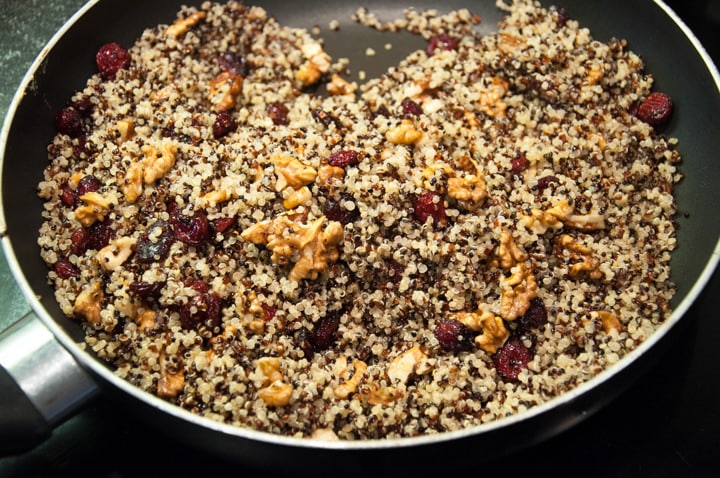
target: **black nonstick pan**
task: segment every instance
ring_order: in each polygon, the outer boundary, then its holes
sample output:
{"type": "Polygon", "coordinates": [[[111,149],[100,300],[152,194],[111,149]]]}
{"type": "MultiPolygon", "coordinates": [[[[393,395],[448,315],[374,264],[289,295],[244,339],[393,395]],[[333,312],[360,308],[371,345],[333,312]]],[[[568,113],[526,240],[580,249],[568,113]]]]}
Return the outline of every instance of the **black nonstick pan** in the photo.
{"type": "MultiPolygon", "coordinates": [[[[23,450],[45,437],[53,424],[62,421],[98,389],[160,429],[204,449],[257,466],[291,471],[304,464],[330,470],[341,462],[345,471],[367,461],[427,470],[433,456],[463,459],[468,442],[491,457],[530,445],[569,428],[608,403],[640,375],[650,361],[665,350],[663,340],[690,307],[714,271],[718,257],[717,244],[720,226],[714,189],[720,172],[714,159],[720,142],[710,127],[720,112],[717,72],[691,33],[661,4],[640,0],[631,2],[558,2],[571,16],[590,28],[597,39],[626,38],[656,78],[656,87],[674,97],[676,109],[672,122],[663,132],[680,140],[685,178],[678,188],[680,246],[673,255],[674,280],[679,285],[674,314],[662,330],[611,370],[577,390],[531,412],[481,428],[415,439],[349,443],[319,443],[274,436],[222,426],[186,413],[123,382],[77,344],[83,338],[78,325],[63,316],[54,301],[36,243],[41,204],[34,193],[46,162],[45,148],[53,133],[52,116],[95,69],[90,59],[98,45],[111,40],[129,44],[148,26],[169,22],[180,3],[166,0],[140,5],[114,1],[91,2],[55,38],[33,66],[11,108],[2,135],[2,158],[3,243],[10,265],[36,316],[27,319],[4,339],[0,364],[22,385],[21,389],[8,382],[4,400],[22,392],[31,396],[32,408],[10,401],[2,410],[18,410],[4,413],[3,444],[7,452],[23,450]],[[23,334],[30,336],[30,343],[41,340],[40,353],[18,343],[23,334]]],[[[369,76],[379,73],[413,49],[423,47],[424,41],[410,35],[393,37],[393,51],[372,58],[363,54],[368,46],[382,52],[387,36],[353,24],[349,18],[359,5],[353,1],[331,2],[258,2],[283,23],[308,27],[317,25],[325,30],[329,54],[351,57],[353,68],[365,70],[369,76]],[[335,18],[343,23],[339,32],[330,32],[324,27],[335,18]]],[[[501,16],[493,2],[422,2],[412,5],[419,9],[467,7],[482,16],[481,29],[492,30],[501,16]]],[[[406,5],[367,1],[364,5],[381,17],[396,18],[406,5]]]]}

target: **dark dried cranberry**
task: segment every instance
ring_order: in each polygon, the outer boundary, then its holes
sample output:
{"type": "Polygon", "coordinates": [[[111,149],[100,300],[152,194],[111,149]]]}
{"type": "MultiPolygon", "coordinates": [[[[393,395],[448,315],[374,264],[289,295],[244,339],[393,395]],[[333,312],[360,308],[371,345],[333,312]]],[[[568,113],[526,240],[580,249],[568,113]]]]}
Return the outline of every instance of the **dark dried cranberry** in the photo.
{"type": "Polygon", "coordinates": [[[542,194],[544,190],[548,188],[553,184],[559,184],[559,179],[554,176],[546,176],[539,179],[537,183],[537,188],[539,193],[542,194]]]}
{"type": "Polygon", "coordinates": [[[78,197],[91,192],[95,192],[99,190],[101,186],[101,182],[95,176],[91,175],[86,175],[79,180],[78,185],[76,191],[78,197]]]}
{"type": "Polygon", "coordinates": [[[312,338],[312,332],[305,327],[301,327],[295,334],[294,339],[297,346],[304,351],[307,356],[311,355],[314,351],[314,346],[312,338]]]}
{"type": "Polygon", "coordinates": [[[78,277],[80,273],[79,269],[74,265],[66,258],[61,258],[53,265],[53,269],[60,279],[68,279],[74,277],[78,277]]]}
{"type": "Polygon", "coordinates": [[[198,246],[202,244],[209,236],[209,224],[205,212],[201,210],[195,211],[192,216],[188,216],[181,214],[180,209],[173,200],[168,207],[168,211],[170,215],[170,221],[175,237],[179,240],[189,245],[198,246]]]}
{"type": "Polygon", "coordinates": [[[536,329],[542,327],[547,321],[547,312],[543,300],[538,297],[531,299],[529,307],[523,316],[518,319],[518,324],[520,329],[523,330],[536,329]]]}
{"type": "Polygon", "coordinates": [[[348,166],[356,165],[360,162],[361,158],[360,154],[356,151],[352,150],[343,150],[338,152],[331,154],[328,160],[328,164],[335,166],[344,168],[348,166]]]}
{"type": "Polygon", "coordinates": [[[312,117],[318,122],[322,124],[326,127],[328,127],[333,124],[339,129],[343,126],[338,119],[331,114],[327,112],[320,109],[316,109],[311,111],[312,117]]]}
{"type": "Polygon", "coordinates": [[[130,53],[118,43],[112,42],[101,46],[96,54],[96,65],[103,79],[113,79],[119,70],[126,68],[130,65],[130,53]]]}
{"type": "Polygon", "coordinates": [[[442,349],[448,351],[457,352],[467,350],[471,350],[473,347],[474,332],[459,321],[452,319],[444,319],[439,321],[434,330],[434,334],[442,349]]]}
{"type": "Polygon", "coordinates": [[[77,192],[67,184],[63,186],[60,196],[60,199],[63,204],[68,207],[75,207],[77,203],[77,192]]]}
{"type": "Polygon", "coordinates": [[[493,361],[497,371],[504,380],[513,381],[517,380],[521,371],[526,368],[532,357],[529,349],[524,345],[520,339],[516,338],[510,338],[505,343],[493,356],[493,361]]]}
{"type": "Polygon", "coordinates": [[[180,318],[182,326],[187,329],[193,329],[199,325],[203,325],[211,329],[218,327],[220,323],[221,303],[220,298],[215,292],[211,291],[207,285],[201,281],[190,281],[189,286],[196,291],[196,295],[192,296],[187,302],[180,307],[180,318]]]}
{"type": "Polygon", "coordinates": [[[78,256],[84,254],[88,247],[88,244],[90,239],[90,235],[88,230],[84,228],[78,228],[71,236],[71,244],[70,249],[72,253],[78,256]]]}
{"type": "Polygon", "coordinates": [[[90,148],[88,148],[87,136],[85,134],[81,134],[81,135],[77,137],[77,143],[73,145],[73,157],[77,159],[82,159],[83,155],[87,157],[91,154],[90,148]]]}
{"type": "Polygon", "coordinates": [[[224,217],[222,218],[217,218],[211,221],[210,226],[214,234],[221,234],[225,232],[229,229],[234,225],[236,221],[236,217],[224,217]]]}
{"type": "Polygon", "coordinates": [[[232,116],[228,111],[220,111],[216,116],[212,129],[214,138],[218,139],[224,136],[233,131],[237,128],[237,124],[235,120],[232,116]]]}
{"type": "Polygon", "coordinates": [[[230,73],[234,75],[238,75],[244,78],[248,76],[249,72],[249,66],[245,57],[240,54],[232,52],[223,52],[218,57],[218,64],[223,71],[230,73]]]}
{"type": "Polygon", "coordinates": [[[324,209],[324,215],[331,221],[335,221],[339,222],[344,226],[358,218],[359,214],[357,207],[351,210],[348,209],[342,204],[347,200],[337,201],[327,198],[324,209]]]}
{"type": "Polygon", "coordinates": [[[423,112],[422,107],[416,102],[409,98],[404,98],[401,103],[401,112],[403,116],[420,116],[423,112]]]}
{"type": "Polygon", "coordinates": [[[673,109],[673,104],[672,100],[667,94],[660,92],[653,92],[645,98],[645,100],[637,107],[636,115],[639,119],[653,126],[659,126],[667,122],[671,117],[673,109]]]}
{"type": "Polygon", "coordinates": [[[385,261],[386,269],[386,281],[394,283],[399,283],[403,275],[405,268],[405,266],[393,259],[385,261]]]}
{"type": "Polygon", "coordinates": [[[140,298],[146,300],[157,300],[160,296],[165,284],[161,282],[151,283],[140,281],[135,281],[128,286],[131,293],[140,298]]]}
{"type": "Polygon", "coordinates": [[[266,304],[261,304],[261,307],[263,311],[263,316],[266,322],[267,321],[272,320],[274,317],[276,313],[276,308],[273,306],[266,304]]]}
{"type": "Polygon", "coordinates": [[[340,314],[331,312],[319,320],[315,325],[312,335],[312,342],[315,350],[321,350],[329,348],[335,341],[340,322],[340,314]]]}
{"type": "Polygon", "coordinates": [[[84,96],[77,100],[72,103],[72,107],[83,117],[88,117],[92,112],[94,108],[94,105],[91,100],[89,96],[84,96]]]}
{"type": "Polygon", "coordinates": [[[376,110],[371,113],[371,119],[374,119],[380,116],[386,117],[390,117],[391,116],[390,112],[386,106],[384,105],[380,105],[376,110]]]}
{"type": "Polygon", "coordinates": [[[112,229],[110,220],[106,218],[106,220],[93,223],[88,229],[88,239],[87,248],[90,249],[98,250],[108,245],[109,241],[114,237],[114,230],[112,229]]]}
{"type": "Polygon", "coordinates": [[[147,264],[158,261],[162,261],[167,255],[175,239],[171,226],[165,221],[159,220],[154,223],[144,232],[139,236],[136,246],[136,253],[137,261],[141,263],[147,264]]]}
{"type": "Polygon", "coordinates": [[[274,102],[269,104],[266,109],[267,114],[275,125],[288,125],[289,121],[288,117],[289,111],[287,107],[282,103],[278,102],[274,102]]]}
{"type": "Polygon", "coordinates": [[[57,132],[67,135],[73,138],[78,137],[83,133],[83,127],[81,115],[72,107],[67,107],[58,111],[55,115],[54,119],[57,132]]]}
{"type": "Polygon", "coordinates": [[[557,7],[556,10],[556,14],[555,21],[558,26],[561,27],[565,26],[565,25],[570,18],[565,8],[561,7],[557,7]]]}
{"type": "Polygon", "coordinates": [[[443,226],[447,224],[447,218],[443,201],[441,197],[431,191],[426,191],[421,195],[419,196],[414,207],[414,215],[423,225],[428,219],[432,217],[435,225],[443,226]]]}
{"type": "Polygon", "coordinates": [[[446,34],[439,34],[430,38],[426,48],[426,52],[428,56],[432,56],[436,50],[443,50],[448,51],[453,50],[457,50],[459,45],[459,40],[456,38],[446,34]]]}
{"type": "Polygon", "coordinates": [[[511,161],[511,170],[513,174],[517,174],[527,169],[529,165],[529,161],[523,153],[518,153],[511,161]]]}

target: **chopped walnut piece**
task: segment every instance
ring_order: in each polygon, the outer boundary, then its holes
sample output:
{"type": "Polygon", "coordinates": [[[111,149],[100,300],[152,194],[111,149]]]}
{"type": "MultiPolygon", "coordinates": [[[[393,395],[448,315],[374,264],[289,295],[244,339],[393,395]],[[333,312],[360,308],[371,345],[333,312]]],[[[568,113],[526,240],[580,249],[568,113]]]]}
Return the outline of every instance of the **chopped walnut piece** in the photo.
{"type": "Polygon", "coordinates": [[[277,180],[275,185],[275,189],[278,193],[287,187],[295,189],[311,184],[315,179],[317,175],[317,170],[295,158],[287,156],[277,156],[272,158],[277,176],[277,180]]]}
{"type": "Polygon", "coordinates": [[[192,12],[187,18],[178,19],[165,30],[165,34],[173,38],[177,38],[185,34],[190,28],[198,23],[206,17],[207,13],[203,11],[192,12]]]}
{"type": "Polygon", "coordinates": [[[113,271],[123,264],[130,256],[137,241],[135,238],[125,237],[121,237],[113,241],[109,244],[98,251],[95,258],[104,270],[109,271],[113,271]]]}
{"type": "Polygon", "coordinates": [[[328,92],[332,95],[349,95],[353,94],[357,87],[357,85],[349,82],[337,74],[333,74],[330,83],[328,83],[327,88],[328,92]]]}
{"type": "Polygon", "coordinates": [[[102,221],[116,202],[115,198],[110,195],[104,196],[98,192],[94,191],[82,195],[80,198],[85,204],[84,206],[79,206],[74,212],[75,219],[80,222],[83,226],[88,227],[97,221],[102,221]]]}
{"type": "Polygon", "coordinates": [[[239,75],[226,71],[224,71],[210,81],[210,86],[209,99],[214,112],[218,113],[224,111],[229,111],[235,106],[237,99],[242,92],[243,82],[243,77],[239,75]]]}
{"type": "Polygon", "coordinates": [[[589,213],[587,214],[572,214],[567,216],[563,221],[565,225],[570,228],[582,231],[593,231],[605,229],[605,222],[603,214],[589,213]]]}
{"type": "Polygon", "coordinates": [[[266,387],[258,391],[258,395],[268,406],[277,407],[286,405],[290,403],[294,389],[293,389],[292,385],[279,381],[275,381],[266,387]]]}
{"type": "Polygon", "coordinates": [[[169,142],[163,142],[159,151],[156,147],[150,145],[146,145],[141,148],[144,158],[142,161],[144,183],[148,185],[152,184],[156,181],[164,176],[175,164],[177,149],[175,145],[169,142]]]}
{"type": "Polygon", "coordinates": [[[505,342],[509,338],[510,334],[506,327],[502,318],[492,314],[490,315],[484,315],[481,319],[482,334],[476,336],[475,341],[476,345],[483,350],[491,354],[495,353],[505,342]]]}
{"type": "Polygon", "coordinates": [[[156,313],[154,310],[148,309],[136,315],[135,320],[138,326],[139,330],[143,332],[147,332],[151,330],[155,327],[156,321],[156,313]]]}
{"type": "Polygon", "coordinates": [[[73,310],[76,314],[81,315],[86,318],[87,321],[93,324],[99,323],[101,319],[102,304],[104,297],[100,282],[93,282],[81,290],[75,301],[73,310]]]}
{"type": "Polygon", "coordinates": [[[353,363],[354,371],[353,375],[347,380],[337,386],[334,390],[334,397],[340,399],[345,399],[355,392],[368,368],[366,363],[360,360],[355,360],[353,363]]]}
{"type": "Polygon", "coordinates": [[[600,81],[604,75],[603,71],[602,66],[594,62],[587,70],[587,74],[584,80],[584,85],[592,86],[600,82],[600,81]]]}
{"type": "Polygon", "coordinates": [[[345,175],[345,171],[342,167],[336,166],[332,166],[328,164],[323,164],[318,168],[317,175],[317,181],[321,187],[325,187],[326,188],[330,187],[335,180],[342,180],[345,175]]]}
{"type": "Polygon", "coordinates": [[[157,384],[156,394],[160,397],[165,398],[172,398],[177,396],[184,389],[185,379],[184,372],[180,371],[176,373],[170,373],[163,367],[161,367],[161,374],[157,384]]]}
{"type": "Polygon", "coordinates": [[[120,141],[124,142],[130,139],[134,136],[134,121],[127,119],[122,119],[117,121],[116,125],[118,130],[120,134],[120,141]]]}
{"type": "Polygon", "coordinates": [[[245,292],[237,291],[235,297],[236,309],[240,312],[243,323],[249,330],[256,334],[260,334],[264,333],[265,328],[264,311],[261,303],[254,291],[249,291],[245,292]]]}
{"type": "Polygon", "coordinates": [[[282,406],[288,404],[291,398],[293,391],[293,386],[283,382],[283,377],[280,371],[280,359],[277,357],[264,357],[257,360],[255,372],[250,376],[259,390],[258,395],[268,406],[282,406]]]}
{"type": "Polygon", "coordinates": [[[487,187],[481,174],[473,174],[462,177],[453,177],[448,179],[448,195],[456,200],[465,202],[471,206],[471,208],[475,208],[482,204],[487,196],[487,187]]]}
{"type": "Polygon", "coordinates": [[[423,136],[423,132],[415,128],[411,120],[402,120],[398,126],[387,131],[385,135],[386,139],[391,143],[408,145],[417,143],[423,136]]]}
{"type": "Polygon", "coordinates": [[[600,264],[600,260],[596,257],[592,255],[592,250],[586,246],[578,243],[576,239],[569,235],[563,234],[556,239],[557,250],[555,256],[562,260],[568,258],[572,263],[570,266],[568,275],[574,279],[585,275],[591,279],[601,279],[605,274],[599,269],[600,264]],[[563,251],[568,251],[568,255],[563,251]]]}
{"type": "Polygon", "coordinates": [[[573,209],[566,200],[563,199],[546,211],[538,209],[532,209],[530,215],[522,216],[519,221],[536,234],[543,234],[549,229],[557,230],[562,228],[564,224],[561,220],[571,214],[573,209]]]}
{"type": "Polygon", "coordinates": [[[143,189],[143,182],[144,172],[142,163],[138,161],[133,161],[126,170],[126,174],[120,185],[120,188],[124,195],[126,201],[131,204],[135,203],[138,198],[142,195],[143,189]]]}
{"type": "Polygon", "coordinates": [[[521,316],[526,312],[530,305],[530,301],[537,296],[537,282],[535,277],[524,262],[520,262],[510,270],[511,276],[501,278],[500,283],[501,292],[500,303],[500,314],[503,319],[510,321],[514,320],[521,316]]]}
{"type": "Polygon", "coordinates": [[[502,99],[509,89],[508,83],[500,77],[490,77],[489,82],[485,81],[478,82],[480,110],[489,116],[495,118],[504,118],[507,105],[502,99]]]}
{"type": "Polygon", "coordinates": [[[419,345],[416,345],[402,353],[393,359],[390,363],[387,370],[387,374],[392,383],[405,384],[412,373],[426,373],[430,370],[427,363],[428,357],[423,351],[419,345]]]}
{"type": "Polygon", "coordinates": [[[590,316],[593,320],[600,319],[604,330],[606,334],[610,334],[613,331],[621,332],[623,330],[623,326],[619,320],[616,314],[612,312],[604,310],[598,311],[591,311],[590,316]]]}
{"type": "Polygon", "coordinates": [[[382,387],[376,383],[372,383],[366,386],[361,386],[359,391],[357,392],[356,396],[372,405],[387,405],[399,399],[403,395],[402,391],[394,387],[382,387]]]}
{"type": "Polygon", "coordinates": [[[337,435],[332,429],[324,428],[319,428],[314,430],[310,436],[311,439],[323,440],[332,441],[339,441],[339,437],[337,435]]]}
{"type": "Polygon", "coordinates": [[[203,195],[201,199],[209,204],[214,205],[224,202],[230,199],[231,195],[225,190],[215,190],[207,193],[203,195]]]}
{"type": "Polygon", "coordinates": [[[319,81],[323,74],[329,72],[331,58],[322,48],[322,47],[317,41],[311,41],[301,46],[302,55],[306,58],[306,62],[301,66],[296,75],[297,80],[304,86],[309,86],[319,81]]]}
{"type": "Polygon", "coordinates": [[[283,207],[288,210],[293,209],[301,205],[308,205],[312,199],[312,195],[310,189],[306,186],[296,190],[292,191],[283,201],[283,207]]]}
{"type": "Polygon", "coordinates": [[[505,270],[508,270],[514,266],[519,262],[525,261],[528,257],[526,253],[517,246],[513,239],[512,233],[507,230],[502,230],[500,236],[500,245],[498,246],[497,255],[499,259],[501,267],[505,270]]]}

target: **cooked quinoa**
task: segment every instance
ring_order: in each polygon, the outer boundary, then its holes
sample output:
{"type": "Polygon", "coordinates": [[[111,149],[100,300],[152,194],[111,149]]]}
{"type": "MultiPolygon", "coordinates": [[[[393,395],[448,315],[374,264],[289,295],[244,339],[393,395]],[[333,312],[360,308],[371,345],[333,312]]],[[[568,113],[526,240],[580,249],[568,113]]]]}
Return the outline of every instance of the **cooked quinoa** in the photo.
{"type": "Polygon", "coordinates": [[[404,19],[382,25],[370,12],[358,10],[355,20],[381,30],[411,30],[438,47],[414,52],[383,75],[359,85],[346,78],[347,61],[332,59],[309,31],[281,26],[263,9],[233,2],[182,8],[175,19],[146,31],[128,51],[130,61],[115,73],[93,75],[68,104],[81,118],[81,132],[59,132],[48,149],[50,161],[38,191],[45,204],[38,243],[61,309],[84,325],[87,346],[127,381],[199,415],[238,426],[292,436],[355,439],[414,436],[467,428],[524,411],[558,396],[599,374],[647,339],[670,314],[670,257],[675,245],[673,185],[680,179],[676,146],[634,113],[654,84],[640,59],[622,40],[599,41],[561,10],[519,0],[510,5],[498,4],[507,14],[496,33],[481,37],[473,28],[480,19],[466,10],[447,13],[407,11],[404,19]]]}

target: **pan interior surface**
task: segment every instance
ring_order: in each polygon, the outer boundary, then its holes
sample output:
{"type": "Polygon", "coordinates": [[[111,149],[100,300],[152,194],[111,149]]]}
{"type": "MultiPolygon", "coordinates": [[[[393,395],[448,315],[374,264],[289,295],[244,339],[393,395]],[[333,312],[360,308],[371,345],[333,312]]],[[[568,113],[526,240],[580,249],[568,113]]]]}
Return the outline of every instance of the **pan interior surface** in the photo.
{"type": "MultiPolygon", "coordinates": [[[[572,393],[524,415],[460,433],[413,439],[354,443],[312,442],[284,438],[215,424],[182,411],[123,382],[73,343],[82,342],[83,334],[78,324],[62,315],[46,280],[47,268],[40,258],[36,235],[41,223],[42,204],[35,194],[47,160],[46,146],[54,134],[52,116],[95,70],[91,61],[98,46],[110,40],[130,44],[148,26],[171,21],[180,4],[166,0],[139,5],[110,0],[96,3],[64,31],[39,62],[23,96],[17,99],[14,117],[8,128],[2,169],[2,196],[7,234],[6,249],[20,271],[25,290],[38,313],[80,361],[99,375],[102,381],[140,399],[139,409],[148,409],[153,419],[176,428],[191,427],[228,455],[238,454],[239,445],[230,438],[240,438],[243,458],[255,451],[264,459],[266,450],[254,441],[285,447],[316,448],[321,451],[375,449],[379,450],[416,445],[439,444],[456,439],[477,438],[485,432],[500,441],[506,427],[522,428],[526,423],[544,427],[542,432],[528,434],[528,444],[568,428],[618,393],[613,381],[628,383],[632,379],[616,378],[632,366],[659,336],[606,373],[572,393]]],[[[720,112],[717,73],[687,35],[659,4],[639,0],[603,2],[558,1],[570,16],[589,28],[595,38],[604,42],[614,37],[627,39],[630,48],[646,61],[646,69],[654,75],[657,89],[667,92],[675,101],[676,108],[672,121],[662,133],[677,138],[684,162],[679,166],[685,177],[677,187],[679,248],[673,253],[673,279],[679,287],[673,304],[678,310],[661,333],[667,332],[692,302],[715,267],[720,224],[713,187],[720,181],[719,165],[713,159],[720,146],[720,140],[708,131],[720,112]]],[[[282,23],[300,27],[318,26],[332,57],[349,57],[351,71],[365,71],[369,77],[379,75],[409,52],[426,43],[415,35],[374,32],[351,21],[358,4],[350,1],[326,2],[306,2],[258,1],[282,23]],[[338,32],[326,27],[334,19],[341,23],[338,32]],[[365,55],[368,47],[377,52],[376,56],[365,55]],[[383,48],[389,42],[393,49],[383,48]]],[[[438,6],[436,2],[422,1],[414,4],[415,9],[437,8],[441,11],[466,7],[481,16],[480,30],[491,32],[502,15],[492,2],[463,2],[454,0],[438,6]]],[[[372,1],[363,4],[382,19],[401,18],[404,6],[372,1]]]]}

